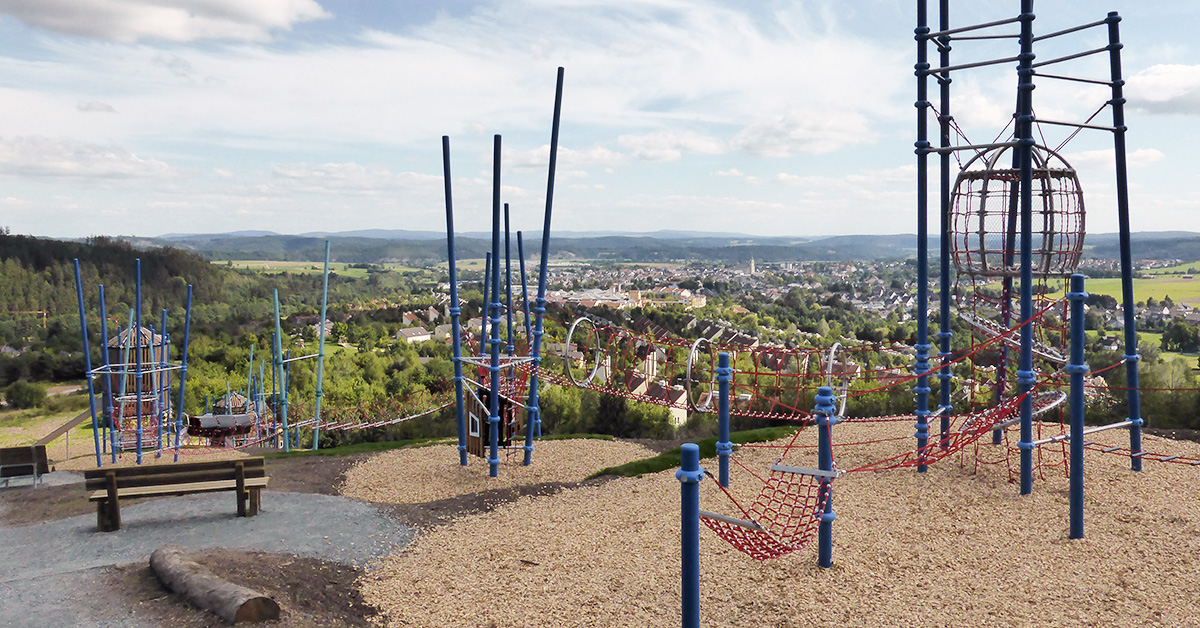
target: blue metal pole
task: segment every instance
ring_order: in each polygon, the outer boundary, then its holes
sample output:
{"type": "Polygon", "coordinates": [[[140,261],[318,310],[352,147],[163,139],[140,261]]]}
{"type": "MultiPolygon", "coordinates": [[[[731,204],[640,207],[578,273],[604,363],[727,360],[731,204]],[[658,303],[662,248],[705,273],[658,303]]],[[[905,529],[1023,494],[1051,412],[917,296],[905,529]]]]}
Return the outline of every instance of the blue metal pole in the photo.
{"type": "Polygon", "coordinates": [[[253,373],[254,344],[251,343],[247,369],[247,380],[246,384],[245,395],[247,402],[247,409],[249,409],[249,401],[251,398],[251,393],[253,373]]]}
{"type": "MultiPolygon", "coordinates": [[[[171,391],[172,382],[170,370],[166,370],[163,374],[164,380],[162,397],[164,401],[163,421],[164,427],[161,429],[165,432],[166,443],[165,447],[170,449],[171,445],[172,420],[171,391]]],[[[164,351],[164,364],[169,364],[171,359],[169,350],[171,345],[171,338],[164,328],[163,336],[165,344],[164,351]]],[[[160,438],[159,448],[162,449],[164,446],[160,438]]]]}
{"type": "Polygon", "coordinates": [[[1021,348],[1020,367],[1017,373],[1020,394],[1024,395],[1021,405],[1021,438],[1020,443],[1021,495],[1032,493],[1032,395],[1028,394],[1035,382],[1032,358],[1034,328],[1031,319],[1033,314],[1032,297],[1033,288],[1032,231],[1032,174],[1033,126],[1034,116],[1032,107],[1033,77],[1034,70],[1032,66],[1035,55],[1033,51],[1033,0],[1022,0],[1020,41],[1021,45],[1018,67],[1018,110],[1016,118],[1017,146],[1016,150],[1020,161],[1021,278],[1020,307],[1022,325],[1020,342],[1021,348]]]}
{"type": "MultiPolygon", "coordinates": [[[[1004,237],[1004,266],[1011,269],[1015,262],[1015,244],[1018,240],[1017,228],[1020,209],[1019,194],[1015,188],[1010,187],[1009,204],[1004,237]]],[[[1007,378],[1011,351],[1005,342],[999,345],[999,357],[996,373],[994,403],[998,405],[1003,402],[1008,391],[1007,378]]],[[[1014,288],[1014,278],[1007,273],[1002,280],[1000,322],[1003,329],[1008,329],[1012,323],[1012,307],[1014,288]]],[[[1020,151],[1013,151],[1012,162],[1012,170],[1020,170],[1020,151]]],[[[993,444],[999,445],[1003,439],[1003,429],[993,429],[993,444]]]]}
{"type": "MultiPolygon", "coordinates": [[[[289,397],[290,389],[290,371],[292,364],[291,360],[292,356],[291,349],[288,349],[286,353],[285,369],[284,370],[285,376],[283,382],[283,391],[285,399],[289,397]]],[[[294,426],[289,436],[292,443],[299,447],[299,426],[294,426]]]]}
{"type": "Polygon", "coordinates": [[[512,274],[511,253],[509,207],[508,203],[503,203],[505,260],[506,272],[505,282],[506,300],[507,338],[506,354],[512,357],[514,353],[513,330],[512,289],[512,274]]]}
{"type": "Polygon", "coordinates": [[[1140,356],[1137,349],[1136,323],[1132,271],[1129,213],[1129,197],[1127,171],[1124,108],[1123,83],[1120,51],[1123,46],[1120,42],[1119,25],[1121,19],[1118,13],[1112,12],[1107,16],[1112,93],[1112,104],[1116,165],[1116,185],[1119,226],[1124,324],[1128,411],[1131,458],[1131,470],[1142,471],[1142,444],[1141,431],[1144,421],[1140,414],[1140,397],[1138,367],[1140,356]]]}
{"type": "Polygon", "coordinates": [[[729,399],[733,370],[730,366],[730,360],[728,352],[719,352],[718,357],[718,366],[716,370],[719,392],[719,435],[716,450],[719,460],[719,483],[724,487],[729,487],[729,458],[732,451],[732,444],[730,440],[730,412],[729,399]]]}
{"type": "MultiPolygon", "coordinates": [[[[820,386],[815,399],[814,412],[817,416],[819,432],[818,455],[818,469],[828,471],[833,471],[831,428],[837,422],[836,411],[836,399],[831,386],[820,386]]],[[[818,566],[825,568],[832,567],[832,523],[836,518],[832,503],[832,478],[822,477],[820,489],[824,497],[824,509],[818,529],[818,566]]]]}
{"type": "Polygon", "coordinates": [[[450,302],[449,310],[452,328],[452,339],[457,422],[458,446],[460,465],[467,466],[466,431],[464,401],[461,335],[460,319],[461,311],[458,295],[456,261],[454,238],[453,213],[449,137],[443,136],[442,141],[447,232],[450,302]]]}
{"type": "Polygon", "coordinates": [[[1070,362],[1065,369],[1070,376],[1070,473],[1069,477],[1070,509],[1070,538],[1084,538],[1084,433],[1085,411],[1084,376],[1090,369],[1084,361],[1085,330],[1083,305],[1089,294],[1084,291],[1085,275],[1073,274],[1070,280],[1070,292],[1065,296],[1070,303],[1070,362]]]}
{"type": "Polygon", "coordinates": [[[265,411],[264,411],[266,390],[265,385],[265,360],[260,360],[259,375],[257,381],[256,403],[255,404],[256,411],[255,426],[256,431],[263,428],[266,424],[263,418],[265,411]]]}
{"type": "Polygon", "coordinates": [[[279,446],[278,426],[279,422],[278,414],[279,412],[278,379],[275,356],[277,349],[276,334],[272,332],[271,348],[272,346],[272,357],[271,361],[272,371],[271,389],[272,411],[271,440],[275,448],[279,446]]]}
{"type": "MultiPolygon", "coordinates": [[[[930,31],[928,25],[926,0],[919,0],[915,33],[917,44],[917,62],[915,66],[917,80],[917,139],[916,143],[917,165],[917,264],[918,268],[917,291],[917,314],[918,332],[914,370],[919,374],[914,391],[916,398],[916,433],[917,447],[923,462],[928,442],[928,399],[930,391],[928,373],[930,369],[929,354],[930,350],[928,326],[928,158],[931,147],[928,137],[928,110],[931,105],[928,99],[928,35],[930,31]]],[[[926,472],[928,468],[924,463],[917,467],[918,472],[926,472]]]]}
{"type": "Polygon", "coordinates": [[[277,408],[281,423],[280,428],[282,432],[282,444],[284,452],[290,452],[290,437],[287,410],[288,412],[288,405],[286,376],[283,362],[282,335],[280,319],[280,309],[278,295],[278,289],[274,289],[273,297],[275,324],[274,344],[275,348],[275,365],[277,384],[277,408]]]}
{"type": "Polygon", "coordinates": [[[530,315],[530,309],[526,270],[523,243],[522,232],[518,230],[517,235],[519,264],[522,295],[522,306],[524,314],[524,320],[526,335],[526,342],[530,347],[532,344],[532,321],[530,315]]]}
{"type": "Polygon", "coordinates": [[[113,429],[113,403],[111,367],[108,349],[109,340],[108,336],[105,291],[102,283],[99,287],[99,302],[101,321],[102,358],[104,367],[104,397],[102,410],[105,417],[102,427],[103,433],[100,437],[101,442],[100,447],[102,451],[111,438],[113,442],[113,446],[109,448],[112,456],[112,461],[116,463],[115,440],[115,433],[113,429]]]}
{"type": "Polygon", "coordinates": [[[327,302],[330,259],[330,243],[327,239],[325,246],[325,259],[323,273],[322,301],[320,318],[316,390],[315,395],[315,406],[312,450],[319,450],[319,444],[321,417],[321,404],[323,397],[323,371],[325,355],[325,322],[327,314],[327,302]]]}
{"type": "Polygon", "coordinates": [[[183,413],[188,367],[188,350],[190,339],[190,323],[193,295],[193,287],[190,283],[187,288],[187,298],[185,314],[184,337],[181,358],[181,366],[179,400],[176,411],[175,450],[174,460],[178,462],[181,436],[183,429],[183,413]]]}
{"type": "Polygon", "coordinates": [[[155,397],[157,409],[157,440],[155,458],[161,458],[163,446],[164,421],[169,420],[166,413],[169,405],[170,391],[166,384],[166,374],[168,334],[166,329],[167,319],[167,310],[163,308],[161,314],[160,328],[159,371],[153,378],[155,387],[155,397]]]}
{"type": "Polygon", "coordinates": [[[529,465],[533,449],[532,440],[533,431],[541,435],[540,401],[538,395],[539,378],[538,373],[541,361],[541,343],[544,333],[543,322],[546,301],[545,297],[554,186],[560,123],[564,69],[560,66],[557,71],[556,92],[552,124],[546,199],[540,257],[538,293],[534,309],[536,316],[531,352],[532,369],[530,383],[530,405],[533,409],[532,418],[535,430],[526,429],[525,464],[529,465]]]}
{"type": "Polygon", "coordinates": [[[492,300],[488,305],[489,321],[491,327],[489,403],[489,442],[490,446],[489,467],[489,477],[498,477],[498,445],[500,426],[499,404],[500,388],[500,312],[502,305],[499,292],[499,254],[501,205],[500,200],[501,178],[501,135],[494,135],[493,175],[492,266],[490,289],[492,300]]]}
{"type": "Polygon", "coordinates": [[[137,418],[136,429],[136,463],[141,465],[143,450],[143,429],[142,386],[143,382],[142,337],[143,324],[142,317],[141,263],[139,257],[136,261],[136,326],[134,331],[136,368],[135,391],[137,408],[136,413],[137,418]]]}
{"type": "Polygon", "coordinates": [[[700,593],[699,560],[699,484],[703,479],[705,474],[699,464],[699,446],[693,443],[685,443],[681,449],[681,468],[675,475],[681,484],[681,543],[682,627],[687,628],[699,628],[700,593]]]}
{"type": "Polygon", "coordinates": [[[491,283],[493,255],[490,251],[485,254],[485,271],[483,285],[483,302],[481,310],[481,328],[479,344],[479,355],[486,355],[488,350],[487,342],[489,327],[489,313],[491,293],[490,291],[491,283]]]}
{"type": "MultiPolygon", "coordinates": [[[[79,261],[75,257],[74,266],[82,336],[85,367],[89,398],[89,406],[92,418],[93,436],[96,458],[98,468],[102,466],[101,448],[99,438],[99,423],[97,419],[94,396],[95,392],[94,383],[94,376],[91,365],[90,347],[88,339],[85,304],[83,299],[82,282],[79,261]]],[[[102,318],[102,326],[107,323],[102,318]]]]}
{"type": "MultiPolygon", "coordinates": [[[[951,353],[951,304],[952,294],[951,271],[951,241],[952,237],[951,196],[951,154],[947,151],[940,154],[940,199],[941,203],[940,270],[940,318],[938,338],[940,345],[939,355],[943,364],[938,373],[940,401],[940,448],[947,449],[949,443],[952,408],[951,403],[952,372],[949,364],[951,353]]],[[[951,147],[951,78],[947,74],[938,78],[940,97],[940,123],[941,147],[946,148],[951,147]]],[[[949,36],[939,37],[940,67],[951,66],[950,52],[951,48],[949,36]]],[[[939,15],[939,33],[950,29],[949,14],[949,0],[941,0],[939,15]]]]}
{"type": "MultiPolygon", "coordinates": [[[[537,405],[537,398],[536,389],[531,387],[525,404],[526,415],[525,432],[526,436],[524,466],[531,464],[531,454],[533,450],[532,440],[535,436],[540,437],[540,426],[539,409],[537,405]]],[[[517,230],[518,253],[522,296],[522,306],[524,314],[524,322],[526,334],[527,352],[532,346],[532,322],[530,316],[529,298],[523,245],[522,232],[517,230]]],[[[536,372],[531,377],[531,384],[536,382],[536,372]]]]}

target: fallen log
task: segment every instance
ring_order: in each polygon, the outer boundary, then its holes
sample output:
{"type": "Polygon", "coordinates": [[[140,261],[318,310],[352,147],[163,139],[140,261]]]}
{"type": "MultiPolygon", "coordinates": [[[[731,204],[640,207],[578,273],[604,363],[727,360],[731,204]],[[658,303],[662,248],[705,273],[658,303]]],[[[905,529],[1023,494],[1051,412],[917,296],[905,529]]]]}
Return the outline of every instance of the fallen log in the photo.
{"type": "Polygon", "coordinates": [[[182,547],[175,545],[164,545],[153,552],[150,558],[150,566],[162,583],[170,590],[180,594],[193,603],[216,614],[227,623],[254,622],[279,619],[280,607],[273,599],[253,590],[221,579],[204,566],[190,559],[182,547]]]}

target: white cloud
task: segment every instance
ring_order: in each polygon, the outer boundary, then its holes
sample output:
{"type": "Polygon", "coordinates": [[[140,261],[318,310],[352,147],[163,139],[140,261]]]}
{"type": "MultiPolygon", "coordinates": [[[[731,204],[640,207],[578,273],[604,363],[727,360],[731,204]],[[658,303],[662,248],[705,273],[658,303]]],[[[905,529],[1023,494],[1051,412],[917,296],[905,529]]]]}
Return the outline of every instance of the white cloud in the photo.
{"type": "Polygon", "coordinates": [[[1154,113],[1200,115],[1200,65],[1186,65],[1171,64],[1152,66],[1136,74],[1127,81],[1126,94],[1132,106],[1154,113]]]}
{"type": "MultiPolygon", "coordinates": [[[[628,162],[628,157],[622,154],[600,146],[594,146],[588,149],[578,150],[559,146],[557,160],[558,173],[562,174],[565,170],[575,170],[582,171],[588,168],[597,167],[603,168],[623,165],[628,162]]],[[[517,170],[545,171],[548,167],[550,146],[546,144],[537,148],[523,151],[504,149],[502,157],[502,167],[517,170]]]]}
{"type": "Polygon", "coordinates": [[[395,173],[385,167],[362,165],[354,163],[330,163],[318,165],[295,163],[295,164],[273,164],[271,171],[272,179],[260,188],[265,191],[270,190],[311,193],[375,195],[415,189],[427,190],[441,183],[441,177],[407,172],[395,173]]]}
{"type": "Polygon", "coordinates": [[[88,113],[116,113],[116,110],[113,106],[106,103],[94,101],[89,101],[87,102],[81,102],[76,105],[76,109],[81,112],[88,113]]]}
{"type": "Polygon", "coordinates": [[[141,158],[121,146],[93,144],[69,139],[54,139],[36,136],[0,138],[0,174],[31,177],[118,178],[164,177],[172,173],[171,167],[161,161],[141,158]]]}
{"type": "Polygon", "coordinates": [[[191,41],[204,39],[269,40],[271,31],[290,28],[296,23],[330,16],[315,0],[0,0],[0,10],[32,26],[49,30],[122,42],[130,42],[147,39],[175,41],[191,41]]]}
{"type": "MultiPolygon", "coordinates": [[[[1102,149],[1098,150],[1081,151],[1064,155],[1064,158],[1077,170],[1104,169],[1111,172],[1115,167],[1115,154],[1113,149],[1102,149]]],[[[1159,149],[1139,149],[1126,153],[1127,168],[1141,168],[1161,161],[1166,157],[1159,149]]]]}
{"type": "Polygon", "coordinates": [[[789,108],[778,115],[757,119],[733,137],[732,146],[755,156],[777,158],[803,154],[819,154],[828,153],[848,145],[872,142],[877,138],[866,117],[860,113],[848,111],[789,108]]]}
{"type": "Polygon", "coordinates": [[[619,145],[632,151],[636,158],[646,161],[678,161],[685,153],[711,155],[724,153],[725,147],[720,140],[691,131],[663,131],[639,136],[621,135],[617,140],[619,145]]]}

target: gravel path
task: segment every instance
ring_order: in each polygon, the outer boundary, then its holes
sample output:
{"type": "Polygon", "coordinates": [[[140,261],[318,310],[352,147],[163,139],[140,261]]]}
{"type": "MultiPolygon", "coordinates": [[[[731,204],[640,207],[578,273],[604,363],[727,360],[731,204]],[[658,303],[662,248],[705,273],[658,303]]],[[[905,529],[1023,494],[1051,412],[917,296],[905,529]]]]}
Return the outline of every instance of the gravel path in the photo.
{"type": "Polygon", "coordinates": [[[313,557],[359,566],[393,553],[411,540],[415,531],[395,522],[368,504],[337,496],[267,491],[263,494],[262,509],[257,517],[239,518],[234,514],[234,497],[227,492],[130,503],[122,508],[122,530],[109,533],[97,532],[95,515],[84,515],[33,526],[0,528],[0,626],[45,627],[74,626],[81,627],[135,626],[123,610],[87,596],[110,566],[146,561],[160,545],[173,542],[194,551],[214,547],[240,548],[313,557]]]}

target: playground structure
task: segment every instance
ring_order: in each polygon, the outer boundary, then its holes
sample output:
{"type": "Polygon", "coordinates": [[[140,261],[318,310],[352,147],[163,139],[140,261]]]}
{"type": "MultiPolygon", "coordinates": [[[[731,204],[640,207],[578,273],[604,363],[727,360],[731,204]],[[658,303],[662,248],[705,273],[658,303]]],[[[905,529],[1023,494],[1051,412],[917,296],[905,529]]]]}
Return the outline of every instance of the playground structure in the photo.
{"type": "Polygon", "coordinates": [[[448,135],[442,137],[453,353],[459,460],[466,467],[468,451],[482,455],[482,441],[487,439],[489,475],[497,478],[501,440],[506,451],[512,451],[514,441],[524,435],[523,465],[532,465],[533,437],[540,429],[538,394],[549,247],[549,242],[560,122],[564,69],[560,66],[557,73],[537,296],[534,309],[536,321],[531,325],[521,232],[517,231],[528,355],[515,355],[512,298],[512,270],[508,204],[504,202],[505,266],[505,301],[502,301],[500,275],[501,193],[501,135],[494,136],[492,206],[492,247],[487,259],[483,285],[485,309],[476,353],[468,357],[463,355],[457,264],[454,243],[452,184],[448,135]],[[513,414],[519,398],[525,398],[525,425],[521,427],[513,414]],[[507,319],[507,342],[502,342],[501,328],[504,313],[507,319]],[[463,364],[475,366],[475,377],[464,376],[463,364]],[[479,425],[483,417],[468,409],[481,413],[487,407],[487,426],[479,425]],[[501,398],[507,399],[501,412],[501,398]]]}
{"type": "MultiPolygon", "coordinates": [[[[208,448],[242,448],[267,443],[287,451],[299,441],[301,427],[311,429],[314,449],[319,446],[325,329],[321,326],[317,353],[295,357],[283,350],[278,291],[274,293],[275,327],[273,337],[271,394],[266,391],[264,366],[261,362],[257,379],[254,374],[253,347],[250,354],[245,395],[228,392],[214,404],[208,401],[205,414],[189,416],[182,411],[186,391],[188,346],[193,290],[188,285],[180,363],[172,362],[167,310],[162,311],[159,332],[142,324],[141,260],[135,261],[135,303],[129,314],[129,325],[123,329],[119,327],[110,340],[104,285],[98,289],[102,365],[92,368],[88,326],[79,262],[75,259],[75,275],[97,467],[103,466],[103,454],[109,454],[114,465],[120,452],[135,451],[137,465],[142,463],[144,453],[151,451],[160,458],[164,450],[173,451],[176,462],[191,438],[204,439],[208,448]],[[317,358],[316,393],[313,418],[288,424],[290,364],[295,361],[317,358]],[[179,372],[178,397],[173,397],[171,373],[179,372]],[[97,395],[100,394],[100,409],[97,413],[97,395]]],[[[320,320],[326,319],[330,249],[327,241],[320,320]]]]}
{"type": "MultiPolygon", "coordinates": [[[[1020,423],[1020,494],[1032,493],[1035,450],[1069,441],[1069,537],[1083,538],[1084,454],[1086,436],[1110,429],[1129,429],[1131,470],[1142,471],[1141,429],[1132,276],[1119,27],[1120,16],[1113,12],[1101,21],[1034,37],[1033,0],[1021,0],[1021,13],[1016,18],[957,28],[949,26],[949,0],[940,1],[938,31],[929,28],[926,0],[919,1],[917,16],[917,101],[918,335],[916,347],[916,449],[894,458],[843,472],[913,466],[925,472],[929,465],[994,430],[994,444],[1001,444],[1005,427],[1020,423]],[[1083,129],[1111,132],[1114,139],[1129,415],[1124,421],[1085,429],[1084,377],[1092,372],[1084,361],[1084,275],[1073,274],[1081,255],[1084,233],[1084,204],[1079,179],[1058,151],[1083,129]],[[961,134],[951,114],[951,73],[1017,61],[1018,95],[1012,137],[987,144],[954,143],[951,130],[961,134]],[[975,335],[969,355],[977,366],[980,347],[999,342],[990,399],[981,403],[969,394],[968,408],[992,407],[953,426],[951,395],[952,359],[951,301],[975,335]],[[1040,120],[1034,113],[1032,95],[1035,76],[1108,86],[1112,97],[1083,123],[1040,120]],[[928,166],[930,154],[940,155],[941,244],[940,365],[931,362],[928,313],[928,166]],[[1070,430],[1035,440],[1033,420],[1037,388],[1061,383],[1062,374],[1069,376],[1070,430]],[[1108,46],[1036,62],[1033,43],[1099,27],[1107,28],[1108,46]],[[1020,55],[953,65],[950,56],[955,40],[1018,39],[1020,55]],[[1097,54],[1108,54],[1110,73],[1106,80],[1049,74],[1041,68],[1097,54]],[[1060,304],[1047,300],[1047,282],[1069,276],[1071,282],[1059,320],[1069,322],[1069,342],[1065,326],[1049,314],[1060,304]],[[1074,132],[1055,149],[1038,144],[1033,135],[1039,123],[1073,128],[1074,132]],[[974,153],[951,184],[950,158],[962,152],[974,153]],[[940,380],[940,403],[933,413],[928,406],[932,373],[940,380]],[[928,139],[928,119],[933,113],[940,125],[940,146],[934,147],[928,139]],[[1005,344],[1019,330],[1019,361],[1013,369],[1005,344]],[[941,99],[936,110],[927,95],[930,78],[938,81],[941,99]],[[1093,124],[1094,117],[1111,106],[1112,126],[1093,124]],[[940,415],[940,430],[932,443],[928,419],[940,415]],[[927,59],[931,43],[941,52],[936,68],[927,59]],[[996,32],[1015,23],[1020,34],[996,32]],[[1069,344],[1069,359],[1061,351],[1069,344]]],[[[764,560],[804,547],[817,531],[820,567],[831,566],[832,481],[840,474],[832,471],[830,426],[835,422],[833,389],[825,386],[816,397],[819,426],[817,471],[773,465],[759,497],[749,509],[738,505],[745,519],[698,511],[696,485],[705,477],[694,444],[684,449],[681,470],[683,626],[699,625],[699,570],[697,528],[700,521],[752,558],[764,560]]],[[[729,434],[728,356],[721,353],[721,436],[717,448],[721,466],[718,487],[728,487],[729,434]]],[[[1159,457],[1170,463],[1180,456],[1159,457]]]]}
{"type": "Polygon", "coordinates": [[[135,450],[137,464],[142,464],[144,451],[151,449],[159,458],[173,436],[177,460],[183,426],[181,409],[186,387],[188,334],[190,330],[193,287],[188,284],[181,363],[170,362],[170,336],[167,332],[167,310],[161,312],[160,335],[143,326],[141,259],[136,260],[135,277],[135,304],[130,317],[130,325],[123,333],[120,328],[110,344],[104,285],[99,286],[99,311],[101,327],[102,366],[92,369],[87,318],[79,262],[76,258],[74,265],[94,446],[97,467],[103,466],[103,455],[106,449],[115,465],[119,451],[135,450]],[[172,407],[170,373],[179,370],[179,388],[178,405],[172,407]],[[101,414],[96,413],[96,377],[102,381],[101,414]]]}

